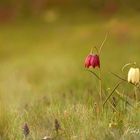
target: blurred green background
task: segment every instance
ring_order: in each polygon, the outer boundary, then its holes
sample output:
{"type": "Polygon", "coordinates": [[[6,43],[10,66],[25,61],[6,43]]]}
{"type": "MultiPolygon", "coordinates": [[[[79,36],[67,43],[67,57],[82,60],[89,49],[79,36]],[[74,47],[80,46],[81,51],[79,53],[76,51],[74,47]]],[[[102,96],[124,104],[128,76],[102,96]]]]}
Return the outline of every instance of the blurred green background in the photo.
{"type": "Polygon", "coordinates": [[[68,0],[2,0],[0,6],[0,82],[0,93],[2,100],[3,100],[11,105],[16,105],[20,106],[25,104],[32,99],[48,95],[49,100],[61,99],[61,96],[70,96],[74,101],[80,99],[82,102],[86,95],[86,90],[91,89],[95,92],[98,90],[96,79],[84,70],[84,61],[85,57],[89,52],[91,48],[95,46],[99,47],[104,39],[106,32],[110,33],[103,49],[101,61],[105,80],[104,87],[105,89],[114,84],[114,77],[109,74],[110,70],[117,73],[121,73],[121,67],[127,63],[137,61],[137,65],[140,62],[139,57],[140,45],[139,41],[140,33],[139,29],[140,21],[139,14],[140,6],[136,0],[133,1],[129,0],[124,1],[106,0],[78,0],[76,1],[68,0]],[[72,97],[71,94],[75,94],[72,97]]]}

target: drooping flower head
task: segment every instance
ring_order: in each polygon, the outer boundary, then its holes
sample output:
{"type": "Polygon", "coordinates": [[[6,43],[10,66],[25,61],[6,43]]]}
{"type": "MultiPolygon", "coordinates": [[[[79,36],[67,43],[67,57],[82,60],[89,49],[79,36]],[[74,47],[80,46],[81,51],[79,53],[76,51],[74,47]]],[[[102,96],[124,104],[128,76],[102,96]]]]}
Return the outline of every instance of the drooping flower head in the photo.
{"type": "Polygon", "coordinates": [[[135,84],[138,84],[140,80],[140,72],[139,68],[135,68],[131,67],[128,72],[128,82],[135,84]]]}
{"type": "Polygon", "coordinates": [[[88,68],[93,67],[91,68],[96,68],[96,67],[100,68],[100,60],[98,55],[97,54],[93,54],[92,52],[86,57],[85,62],[85,67],[88,68]]]}

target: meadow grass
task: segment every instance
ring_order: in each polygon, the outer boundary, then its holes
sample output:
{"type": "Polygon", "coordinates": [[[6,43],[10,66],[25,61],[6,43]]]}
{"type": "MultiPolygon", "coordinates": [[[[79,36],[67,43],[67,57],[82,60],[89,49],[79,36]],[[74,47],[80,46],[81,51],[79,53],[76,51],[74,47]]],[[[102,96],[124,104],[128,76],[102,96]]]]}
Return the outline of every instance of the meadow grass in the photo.
{"type": "MultiPolygon", "coordinates": [[[[109,103],[105,104],[104,112],[100,112],[98,109],[99,100],[98,89],[98,83],[97,79],[84,69],[84,61],[85,57],[93,46],[99,46],[103,40],[106,32],[109,31],[108,38],[104,46],[101,58],[103,77],[104,100],[108,96],[110,91],[108,88],[112,90],[118,81],[118,79],[109,72],[114,72],[125,77],[127,76],[127,69],[123,75],[120,68],[127,63],[136,61],[139,67],[140,61],[139,51],[140,53],[139,40],[140,34],[139,27],[140,21],[138,16],[128,17],[123,18],[123,17],[116,15],[115,17],[106,19],[99,19],[90,13],[83,13],[83,18],[79,13],[75,13],[63,16],[60,14],[57,20],[50,23],[46,22],[30,21],[15,23],[11,25],[1,25],[0,28],[0,140],[19,140],[24,139],[22,127],[25,122],[29,125],[30,133],[27,139],[32,140],[38,140],[42,138],[46,135],[59,140],[117,140],[140,139],[140,134],[135,132],[131,133],[129,129],[138,130],[140,129],[140,118],[139,108],[136,109],[132,107],[119,98],[115,92],[114,94],[116,101],[116,111],[114,111],[109,103]],[[56,118],[60,124],[61,128],[58,133],[55,131],[54,122],[56,118]],[[110,128],[108,125],[112,123],[110,128]]],[[[128,100],[132,104],[134,103],[133,92],[133,86],[126,83],[124,83],[118,89],[120,93],[128,96],[128,100]]]]}

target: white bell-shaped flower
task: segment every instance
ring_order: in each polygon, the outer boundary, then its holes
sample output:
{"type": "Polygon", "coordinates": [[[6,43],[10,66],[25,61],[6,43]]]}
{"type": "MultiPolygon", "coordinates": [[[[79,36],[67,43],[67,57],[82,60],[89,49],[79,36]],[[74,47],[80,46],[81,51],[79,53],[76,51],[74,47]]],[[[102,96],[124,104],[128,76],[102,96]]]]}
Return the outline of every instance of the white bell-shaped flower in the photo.
{"type": "Polygon", "coordinates": [[[140,72],[139,68],[135,68],[131,67],[128,73],[128,82],[130,82],[134,84],[138,84],[140,80],[140,72]]]}

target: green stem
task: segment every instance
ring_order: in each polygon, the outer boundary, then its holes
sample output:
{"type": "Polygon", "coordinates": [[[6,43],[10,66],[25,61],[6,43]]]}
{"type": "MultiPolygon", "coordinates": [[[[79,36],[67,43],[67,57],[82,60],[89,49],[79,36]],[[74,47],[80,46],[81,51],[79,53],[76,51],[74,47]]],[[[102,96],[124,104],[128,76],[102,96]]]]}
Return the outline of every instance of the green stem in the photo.
{"type": "Polygon", "coordinates": [[[135,85],[134,89],[134,93],[136,102],[136,108],[137,106],[138,100],[137,91],[137,87],[135,85]]]}
{"type": "Polygon", "coordinates": [[[109,99],[115,91],[119,86],[121,83],[120,81],[114,88],[106,99],[104,103],[103,104],[103,108],[104,106],[109,99]]]}
{"type": "Polygon", "coordinates": [[[99,94],[101,103],[102,105],[102,80],[101,67],[99,70],[99,79],[100,77],[99,84],[99,94]]]}

